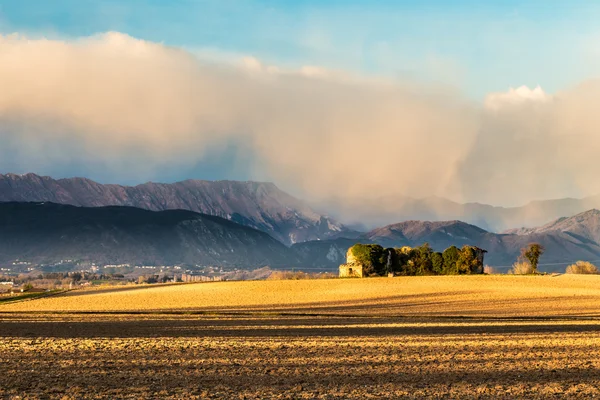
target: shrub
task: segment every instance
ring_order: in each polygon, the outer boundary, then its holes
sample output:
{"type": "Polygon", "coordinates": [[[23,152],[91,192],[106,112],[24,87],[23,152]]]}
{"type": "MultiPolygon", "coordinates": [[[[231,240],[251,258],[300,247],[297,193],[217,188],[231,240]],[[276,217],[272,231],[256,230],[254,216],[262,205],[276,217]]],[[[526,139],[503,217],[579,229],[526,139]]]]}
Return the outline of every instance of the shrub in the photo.
{"type": "Polygon", "coordinates": [[[534,269],[530,263],[526,261],[519,261],[514,263],[511,270],[510,271],[511,274],[520,275],[534,274],[534,269]]]}
{"type": "Polygon", "coordinates": [[[594,265],[589,262],[585,261],[577,261],[576,263],[568,266],[567,267],[565,272],[568,274],[598,274],[598,268],[594,265]]]}

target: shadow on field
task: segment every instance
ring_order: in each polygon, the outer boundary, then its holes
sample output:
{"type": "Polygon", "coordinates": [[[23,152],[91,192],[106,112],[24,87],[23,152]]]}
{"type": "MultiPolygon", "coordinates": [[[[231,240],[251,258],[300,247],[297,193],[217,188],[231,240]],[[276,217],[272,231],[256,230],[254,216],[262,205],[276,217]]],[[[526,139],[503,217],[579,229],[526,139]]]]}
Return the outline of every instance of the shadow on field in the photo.
{"type": "Polygon", "coordinates": [[[600,322],[583,324],[576,321],[571,322],[512,320],[501,321],[481,319],[418,319],[396,318],[306,317],[209,317],[133,315],[128,319],[123,316],[116,316],[88,314],[77,318],[66,316],[46,316],[41,318],[13,315],[0,315],[0,337],[98,338],[109,337],[297,337],[311,336],[328,337],[353,337],[400,336],[510,334],[577,333],[600,332],[600,322]]]}
{"type": "Polygon", "coordinates": [[[518,316],[532,316],[541,315],[551,318],[562,318],[566,316],[600,317],[600,309],[595,296],[577,296],[577,309],[568,304],[573,301],[573,296],[554,296],[546,298],[527,298],[496,300],[492,303],[479,302],[476,298],[470,301],[466,299],[476,292],[434,292],[436,293],[401,295],[369,298],[358,302],[353,300],[341,301],[324,301],[296,304],[268,304],[241,306],[229,306],[186,308],[181,311],[197,311],[221,313],[238,313],[243,312],[256,313],[283,312],[295,314],[343,315],[354,316],[420,316],[424,317],[447,316],[484,317],[492,316],[502,318],[518,316]]]}
{"type": "MultiPolygon", "coordinates": [[[[576,373],[568,368],[551,368],[525,369],[510,362],[511,369],[484,368],[485,359],[449,363],[433,367],[422,362],[403,362],[381,365],[370,361],[355,363],[326,361],[317,357],[310,365],[287,363],[285,353],[280,355],[275,366],[260,357],[249,364],[240,364],[234,361],[216,365],[204,364],[198,361],[187,366],[174,366],[168,363],[143,364],[120,360],[119,354],[114,354],[112,359],[96,358],[93,363],[80,365],[75,375],[71,367],[52,363],[48,365],[24,361],[14,366],[10,373],[21,378],[9,380],[5,388],[25,392],[31,391],[31,382],[42,388],[82,387],[89,393],[111,393],[115,395],[161,391],[163,395],[182,388],[218,390],[267,394],[271,391],[321,392],[325,389],[345,390],[349,392],[361,388],[369,393],[401,389],[421,390],[425,388],[437,387],[442,389],[435,398],[444,398],[442,394],[456,385],[469,393],[470,385],[481,385],[491,390],[496,390],[496,396],[476,396],[479,398],[519,398],[494,385],[517,387],[537,385],[572,385],[575,378],[578,385],[597,385],[600,369],[594,367],[577,369],[576,373]],[[50,379],[52,383],[44,383],[50,379]]],[[[300,398],[299,395],[285,398],[300,398]]],[[[534,398],[546,398],[541,395],[534,398]]]]}

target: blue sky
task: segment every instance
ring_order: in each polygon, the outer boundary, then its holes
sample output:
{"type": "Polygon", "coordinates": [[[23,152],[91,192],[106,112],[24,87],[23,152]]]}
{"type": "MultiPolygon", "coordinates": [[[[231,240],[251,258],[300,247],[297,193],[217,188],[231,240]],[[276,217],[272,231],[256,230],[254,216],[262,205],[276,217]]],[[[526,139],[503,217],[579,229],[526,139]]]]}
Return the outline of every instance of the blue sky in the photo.
{"type": "Polygon", "coordinates": [[[404,80],[443,83],[457,88],[473,98],[482,99],[488,92],[505,90],[510,86],[539,85],[551,93],[593,76],[600,66],[600,30],[597,23],[600,19],[600,3],[580,0],[566,1],[435,1],[297,0],[291,1],[113,0],[0,0],[0,31],[4,33],[20,32],[35,36],[76,37],[107,31],[119,31],[138,38],[164,43],[227,58],[253,56],[272,64],[292,67],[312,65],[404,80]]]}

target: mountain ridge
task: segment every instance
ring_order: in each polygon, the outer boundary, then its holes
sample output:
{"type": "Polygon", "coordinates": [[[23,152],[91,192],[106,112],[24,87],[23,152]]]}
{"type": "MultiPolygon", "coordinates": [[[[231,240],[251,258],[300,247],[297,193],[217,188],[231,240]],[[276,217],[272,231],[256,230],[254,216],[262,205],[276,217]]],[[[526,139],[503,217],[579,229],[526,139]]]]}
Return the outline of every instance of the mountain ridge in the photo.
{"type": "Polygon", "coordinates": [[[525,234],[509,233],[493,233],[462,221],[407,221],[378,228],[368,232],[355,239],[337,239],[314,242],[299,243],[292,246],[303,259],[315,259],[323,266],[331,267],[338,263],[342,263],[345,254],[342,250],[356,243],[376,243],[385,247],[418,246],[428,242],[436,251],[441,251],[450,246],[474,245],[487,250],[486,263],[506,270],[516,261],[521,249],[531,242],[538,242],[547,248],[541,263],[549,264],[556,263],[561,265],[549,267],[551,273],[563,269],[569,263],[579,260],[600,260],[600,210],[591,210],[574,216],[556,220],[552,229],[533,230],[525,234]]]}
{"type": "Polygon", "coordinates": [[[149,182],[133,186],[99,183],[87,178],[55,178],[29,173],[24,175],[10,174],[0,175],[0,201],[40,202],[44,201],[88,207],[96,207],[113,205],[130,206],[156,211],[172,209],[185,209],[205,214],[219,216],[268,233],[287,245],[300,241],[328,238],[350,230],[330,217],[316,212],[309,205],[279,189],[275,184],[268,182],[222,180],[218,181],[188,180],[172,183],[161,183],[149,182]]]}
{"type": "Polygon", "coordinates": [[[266,265],[277,267],[292,265],[297,261],[294,253],[287,247],[266,233],[219,217],[182,210],[151,211],[128,206],[83,207],[45,202],[0,202],[0,262],[8,262],[19,259],[37,263],[50,263],[65,259],[76,259],[108,264],[167,265],[190,264],[249,267],[260,267],[266,265]]]}
{"type": "Polygon", "coordinates": [[[356,224],[366,231],[389,224],[392,221],[417,220],[438,221],[459,220],[476,225],[486,230],[499,233],[511,229],[536,227],[550,222],[560,217],[573,215],[595,208],[600,208],[600,196],[590,196],[579,199],[573,198],[542,200],[535,200],[521,206],[509,207],[497,206],[476,202],[459,203],[442,197],[432,196],[421,198],[414,198],[406,196],[384,196],[379,198],[369,199],[338,199],[322,203],[321,207],[330,210],[330,214],[350,226],[356,224]]]}

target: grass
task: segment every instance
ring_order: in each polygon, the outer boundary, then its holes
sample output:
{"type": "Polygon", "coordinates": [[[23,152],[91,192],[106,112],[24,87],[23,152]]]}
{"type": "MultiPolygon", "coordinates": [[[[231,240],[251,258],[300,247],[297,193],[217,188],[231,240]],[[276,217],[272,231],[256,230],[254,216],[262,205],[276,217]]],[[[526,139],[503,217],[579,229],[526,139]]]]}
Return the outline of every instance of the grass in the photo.
{"type": "Polygon", "coordinates": [[[37,299],[48,296],[57,294],[63,291],[58,289],[56,290],[52,290],[48,292],[34,293],[24,293],[19,295],[13,296],[6,296],[0,297],[0,305],[10,303],[17,302],[25,300],[30,300],[37,299]]]}
{"type": "Polygon", "coordinates": [[[34,301],[0,305],[0,312],[79,311],[105,312],[142,311],[258,312],[310,313],[315,314],[375,315],[528,317],[535,316],[581,316],[600,315],[600,276],[567,275],[555,276],[527,276],[492,275],[488,276],[444,276],[314,280],[218,282],[154,287],[150,286],[107,290],[79,290],[34,301]]]}

